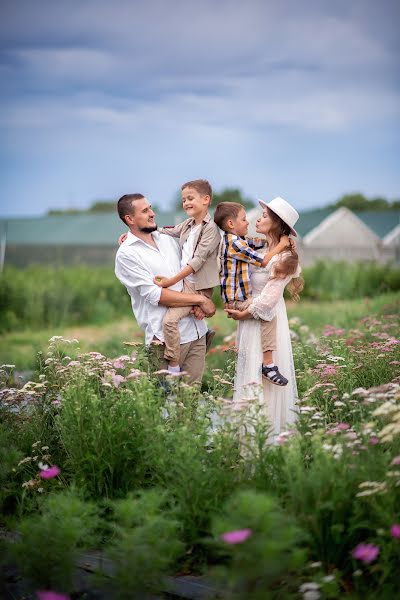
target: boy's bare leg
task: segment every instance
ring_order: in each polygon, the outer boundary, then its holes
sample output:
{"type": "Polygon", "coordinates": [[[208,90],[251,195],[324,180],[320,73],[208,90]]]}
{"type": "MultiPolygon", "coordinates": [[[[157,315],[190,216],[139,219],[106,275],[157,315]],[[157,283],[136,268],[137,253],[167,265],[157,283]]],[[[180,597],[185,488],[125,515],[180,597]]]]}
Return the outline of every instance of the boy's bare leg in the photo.
{"type": "Polygon", "coordinates": [[[273,356],[273,351],[276,350],[276,317],[270,321],[261,321],[261,328],[262,348],[263,354],[262,375],[275,385],[283,386],[287,385],[288,381],[279,371],[278,366],[274,363],[273,356]]]}

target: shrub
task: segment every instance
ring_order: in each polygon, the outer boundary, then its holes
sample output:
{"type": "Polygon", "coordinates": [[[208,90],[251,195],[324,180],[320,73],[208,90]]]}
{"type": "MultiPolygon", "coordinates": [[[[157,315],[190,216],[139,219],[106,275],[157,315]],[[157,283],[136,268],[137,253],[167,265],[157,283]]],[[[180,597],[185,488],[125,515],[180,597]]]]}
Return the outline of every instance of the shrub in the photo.
{"type": "Polygon", "coordinates": [[[97,523],[96,513],[92,505],[83,502],[72,490],[61,494],[53,494],[44,499],[39,514],[23,519],[19,526],[20,539],[10,548],[22,575],[28,579],[34,589],[49,589],[61,592],[71,592],[73,588],[73,577],[76,562],[81,548],[87,547],[93,540],[92,535],[97,523]]]}
{"type": "Polygon", "coordinates": [[[230,498],[225,505],[221,516],[214,519],[213,532],[219,547],[225,558],[225,564],[215,569],[215,576],[220,585],[224,597],[231,599],[265,600],[269,598],[281,598],[298,597],[293,592],[298,591],[293,586],[293,575],[302,568],[306,560],[306,553],[304,549],[305,535],[293,517],[284,512],[276,499],[269,495],[250,491],[243,491],[230,498]]]}
{"type": "Polygon", "coordinates": [[[174,563],[184,547],[180,539],[181,533],[181,527],[167,501],[167,496],[165,492],[154,489],[126,499],[113,502],[112,507],[114,512],[113,535],[111,542],[107,549],[107,556],[112,560],[113,572],[111,580],[104,579],[112,592],[112,596],[119,600],[141,599],[151,592],[160,591],[165,585],[165,576],[171,573],[174,563]]]}

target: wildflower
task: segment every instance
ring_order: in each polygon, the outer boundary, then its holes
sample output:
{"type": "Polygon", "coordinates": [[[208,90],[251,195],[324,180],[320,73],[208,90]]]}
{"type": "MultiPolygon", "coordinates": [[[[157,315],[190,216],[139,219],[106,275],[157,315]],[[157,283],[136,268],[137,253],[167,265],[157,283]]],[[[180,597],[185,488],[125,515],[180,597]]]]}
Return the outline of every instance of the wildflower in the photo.
{"type": "Polygon", "coordinates": [[[44,479],[50,479],[56,477],[60,472],[59,466],[53,465],[52,466],[47,468],[40,471],[39,475],[44,479]]]}
{"type": "Polygon", "coordinates": [[[399,456],[394,457],[391,463],[391,465],[400,465],[400,454],[399,456]]]}
{"type": "Polygon", "coordinates": [[[294,435],[295,432],[293,431],[284,431],[280,433],[276,439],[276,442],[279,444],[283,444],[287,442],[290,437],[294,435]]]}
{"type": "Polygon", "coordinates": [[[318,583],[314,582],[306,582],[300,586],[299,591],[303,593],[306,591],[314,590],[315,591],[319,589],[320,587],[318,583]]]}
{"type": "Polygon", "coordinates": [[[368,564],[372,562],[376,559],[380,552],[379,547],[375,546],[376,545],[370,544],[360,543],[352,552],[352,556],[356,559],[361,561],[366,564],[368,564]]]}
{"type": "Polygon", "coordinates": [[[319,592],[316,590],[308,590],[310,591],[306,591],[303,595],[303,600],[319,600],[320,596],[319,592]]]}
{"type": "Polygon", "coordinates": [[[342,422],[337,425],[337,429],[340,430],[346,430],[350,428],[350,425],[346,423],[342,422]]]}
{"type": "Polygon", "coordinates": [[[322,579],[323,582],[328,583],[335,580],[335,576],[333,575],[326,575],[328,576],[324,576],[322,579]]]}
{"type": "Polygon", "coordinates": [[[374,445],[378,444],[379,442],[379,438],[375,436],[371,436],[369,439],[369,444],[374,445]]]}
{"type": "Polygon", "coordinates": [[[37,596],[38,600],[70,600],[70,596],[51,591],[37,591],[37,596]]]}
{"type": "Polygon", "coordinates": [[[118,388],[121,383],[126,381],[125,377],[122,377],[124,376],[118,374],[112,373],[111,375],[111,379],[114,386],[118,388]]]}
{"type": "Polygon", "coordinates": [[[75,360],[71,360],[68,364],[67,366],[79,366],[82,364],[79,361],[75,360]]]}
{"type": "Polygon", "coordinates": [[[322,562],[321,561],[317,561],[310,564],[311,569],[312,568],[318,568],[322,566],[322,562]]]}
{"type": "Polygon", "coordinates": [[[243,529],[231,531],[225,533],[220,536],[226,543],[233,545],[237,544],[242,543],[252,535],[252,530],[248,528],[243,529]]]}
{"type": "Polygon", "coordinates": [[[358,488],[367,488],[363,491],[358,493],[357,492],[356,497],[360,497],[372,495],[376,493],[385,493],[387,490],[387,486],[386,482],[365,481],[359,484],[358,488]]]}
{"type": "Polygon", "coordinates": [[[394,538],[399,539],[400,539],[400,524],[393,524],[390,529],[391,536],[394,538]]]}

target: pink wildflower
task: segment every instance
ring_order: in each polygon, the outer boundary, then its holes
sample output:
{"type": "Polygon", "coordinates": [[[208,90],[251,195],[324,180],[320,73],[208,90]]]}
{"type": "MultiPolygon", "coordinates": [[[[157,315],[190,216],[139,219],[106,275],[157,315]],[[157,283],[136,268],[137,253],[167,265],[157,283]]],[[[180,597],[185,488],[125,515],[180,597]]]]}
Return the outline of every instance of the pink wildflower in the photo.
{"type": "Polygon", "coordinates": [[[346,423],[342,422],[337,425],[337,429],[340,430],[346,430],[350,428],[350,425],[346,423]]]}
{"type": "Polygon", "coordinates": [[[400,455],[397,456],[391,461],[391,465],[400,465],[400,455]]]}
{"type": "Polygon", "coordinates": [[[40,471],[39,475],[44,479],[50,479],[56,477],[60,472],[59,466],[53,465],[52,466],[46,469],[40,471]]]}
{"type": "Polygon", "coordinates": [[[111,379],[114,386],[118,388],[121,383],[126,381],[125,377],[122,377],[124,376],[118,374],[112,373],[111,375],[111,379]]]}
{"type": "Polygon", "coordinates": [[[68,366],[81,366],[81,363],[79,361],[75,360],[71,360],[67,365],[68,366]]]}
{"type": "Polygon", "coordinates": [[[352,552],[352,556],[356,559],[361,561],[366,564],[373,562],[378,556],[380,551],[378,547],[372,544],[360,543],[352,552]]]}
{"type": "Polygon", "coordinates": [[[252,535],[252,530],[248,528],[244,529],[227,532],[221,535],[221,538],[227,543],[232,545],[242,543],[252,535]]]}
{"type": "Polygon", "coordinates": [[[369,439],[369,444],[374,445],[378,444],[379,442],[379,438],[375,436],[371,436],[369,439]]]}
{"type": "Polygon", "coordinates": [[[400,524],[393,524],[391,527],[390,532],[392,537],[395,538],[400,539],[400,524]]]}
{"type": "Polygon", "coordinates": [[[37,594],[38,600],[70,600],[70,596],[51,591],[37,591],[37,594]]]}
{"type": "Polygon", "coordinates": [[[326,325],[323,334],[323,336],[327,337],[329,336],[336,335],[340,335],[344,333],[344,329],[337,328],[331,325],[326,325]]]}

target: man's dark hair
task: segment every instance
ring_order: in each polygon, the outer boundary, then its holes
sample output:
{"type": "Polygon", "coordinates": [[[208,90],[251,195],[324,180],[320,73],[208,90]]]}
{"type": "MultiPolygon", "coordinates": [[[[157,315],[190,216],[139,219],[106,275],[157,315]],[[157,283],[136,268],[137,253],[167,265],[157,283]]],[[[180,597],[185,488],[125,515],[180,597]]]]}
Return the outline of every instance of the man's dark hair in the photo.
{"type": "Polygon", "coordinates": [[[138,193],[134,194],[126,194],[121,197],[118,201],[117,209],[119,216],[126,226],[125,216],[129,215],[134,216],[134,204],[133,206],[134,201],[139,200],[144,198],[143,194],[138,193]]]}

